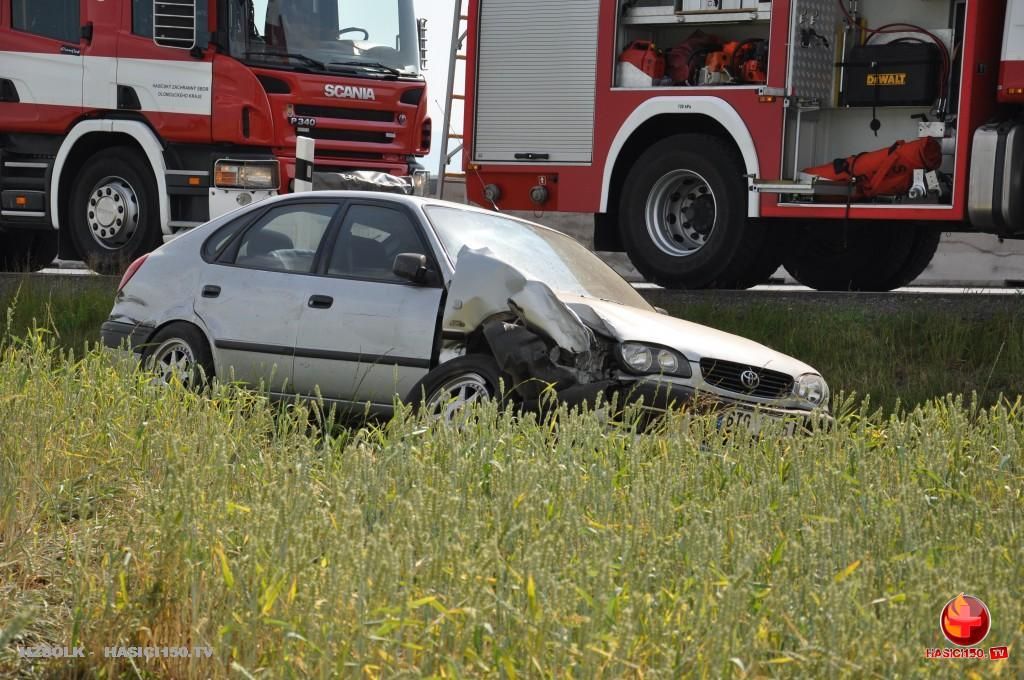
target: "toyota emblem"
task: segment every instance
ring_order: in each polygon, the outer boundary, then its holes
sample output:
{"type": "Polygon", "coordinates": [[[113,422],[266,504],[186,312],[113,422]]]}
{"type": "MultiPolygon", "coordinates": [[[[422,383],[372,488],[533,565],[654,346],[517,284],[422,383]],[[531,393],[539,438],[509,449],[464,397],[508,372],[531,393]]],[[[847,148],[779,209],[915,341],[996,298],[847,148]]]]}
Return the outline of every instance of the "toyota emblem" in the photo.
{"type": "Polygon", "coordinates": [[[760,384],[760,376],[753,370],[747,369],[740,376],[741,383],[749,390],[755,390],[760,384]]]}

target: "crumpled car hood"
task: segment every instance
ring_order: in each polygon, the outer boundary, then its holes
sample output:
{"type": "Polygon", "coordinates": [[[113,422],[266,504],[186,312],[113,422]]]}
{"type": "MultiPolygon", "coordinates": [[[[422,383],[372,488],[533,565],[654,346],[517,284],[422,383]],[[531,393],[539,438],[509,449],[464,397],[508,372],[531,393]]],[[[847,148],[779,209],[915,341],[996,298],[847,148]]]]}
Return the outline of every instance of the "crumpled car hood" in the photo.
{"type": "Polygon", "coordinates": [[[612,302],[564,294],[560,294],[560,298],[585,321],[593,326],[595,322],[588,310],[593,313],[616,340],[646,342],[665,346],[680,352],[690,361],[698,362],[703,358],[710,358],[774,370],[797,376],[807,373],[818,373],[812,367],[791,357],[748,339],[698,324],[665,315],[612,302]]]}
{"type": "Polygon", "coordinates": [[[513,311],[531,328],[541,331],[562,348],[575,353],[588,351],[594,343],[593,333],[567,305],[544,283],[528,279],[517,269],[494,257],[487,248],[475,249],[464,247],[457,257],[457,264],[449,289],[441,326],[445,332],[466,333],[478,328],[483,322],[497,314],[513,311]]]}
{"type": "Polygon", "coordinates": [[[693,363],[708,358],[765,368],[797,376],[807,373],[818,373],[811,366],[748,339],[701,325],[658,313],[613,302],[554,291],[542,282],[526,278],[522,272],[494,256],[487,248],[476,250],[465,246],[459,254],[449,289],[441,326],[446,333],[470,333],[498,314],[513,312],[531,329],[544,334],[563,349],[577,354],[586,352],[596,345],[595,333],[623,342],[634,341],[665,346],[676,350],[693,363]]]}

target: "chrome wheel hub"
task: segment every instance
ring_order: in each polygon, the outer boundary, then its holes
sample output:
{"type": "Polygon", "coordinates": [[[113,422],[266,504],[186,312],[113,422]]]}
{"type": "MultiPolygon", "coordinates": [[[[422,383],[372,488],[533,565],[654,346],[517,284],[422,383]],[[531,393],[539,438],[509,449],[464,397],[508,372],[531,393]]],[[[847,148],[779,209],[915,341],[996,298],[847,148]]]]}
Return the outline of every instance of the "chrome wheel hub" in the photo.
{"type": "Polygon", "coordinates": [[[130,240],[139,226],[140,214],[138,198],[132,186],[124,179],[112,176],[100,180],[91,192],[86,209],[86,217],[89,230],[96,242],[102,247],[112,250],[118,249],[130,240]]]}
{"type": "Polygon", "coordinates": [[[469,373],[452,378],[436,390],[427,401],[427,408],[428,412],[446,422],[451,422],[470,405],[477,403],[490,397],[491,395],[485,379],[477,373],[469,373]]]}
{"type": "Polygon", "coordinates": [[[688,170],[673,170],[657,181],[648,196],[645,208],[645,215],[648,233],[652,241],[660,251],[670,256],[681,257],[692,255],[705,246],[713,231],[717,218],[717,205],[715,197],[707,180],[698,173],[688,170]]]}
{"type": "Polygon", "coordinates": [[[175,378],[185,386],[191,386],[196,366],[194,354],[188,344],[182,340],[176,339],[170,339],[161,344],[153,354],[150,367],[156,374],[156,383],[163,385],[169,385],[175,378]]]}

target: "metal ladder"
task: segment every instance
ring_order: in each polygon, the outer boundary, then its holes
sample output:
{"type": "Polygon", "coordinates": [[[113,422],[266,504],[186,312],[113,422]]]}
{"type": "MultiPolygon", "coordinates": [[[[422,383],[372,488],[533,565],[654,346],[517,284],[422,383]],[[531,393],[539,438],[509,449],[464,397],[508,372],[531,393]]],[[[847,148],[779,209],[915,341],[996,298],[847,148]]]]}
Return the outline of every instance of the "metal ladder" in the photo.
{"type": "Polygon", "coordinates": [[[452,131],[453,110],[457,103],[463,110],[463,121],[466,95],[455,91],[456,85],[455,81],[458,61],[466,61],[466,54],[462,51],[466,40],[468,17],[464,12],[463,5],[467,0],[455,0],[451,39],[451,46],[444,113],[443,130],[437,179],[437,198],[444,199],[446,178],[456,178],[465,179],[465,174],[461,172],[448,172],[452,159],[462,151],[464,146],[464,133],[452,131]]]}

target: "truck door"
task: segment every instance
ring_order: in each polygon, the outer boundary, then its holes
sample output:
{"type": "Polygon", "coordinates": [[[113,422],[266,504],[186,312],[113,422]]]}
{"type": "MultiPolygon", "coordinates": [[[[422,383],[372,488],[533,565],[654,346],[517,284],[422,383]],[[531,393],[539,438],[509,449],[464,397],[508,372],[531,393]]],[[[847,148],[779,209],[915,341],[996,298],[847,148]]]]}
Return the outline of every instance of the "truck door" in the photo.
{"type": "Polygon", "coordinates": [[[117,6],[103,0],[85,0],[83,3],[82,50],[84,58],[83,105],[86,110],[117,110],[117,89],[116,76],[117,40],[121,22],[120,11],[117,6]]]}
{"type": "Polygon", "coordinates": [[[81,27],[81,7],[77,1],[57,0],[10,0],[0,12],[9,11],[10,31],[3,30],[3,44],[0,48],[0,118],[4,132],[20,131],[47,134],[64,134],[73,121],[81,115],[83,62],[80,39],[81,27]]]}
{"type": "MultiPolygon", "coordinates": [[[[207,0],[177,0],[170,2],[147,0],[131,0],[127,2],[118,44],[116,76],[121,108],[140,110],[163,137],[180,142],[209,142],[211,138],[212,89],[212,54],[207,48],[208,27],[207,0]],[[158,18],[154,23],[154,9],[158,18]]],[[[101,4],[103,0],[89,0],[101,4]]]]}

